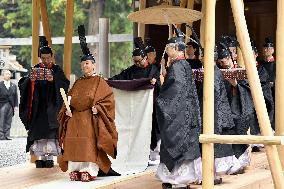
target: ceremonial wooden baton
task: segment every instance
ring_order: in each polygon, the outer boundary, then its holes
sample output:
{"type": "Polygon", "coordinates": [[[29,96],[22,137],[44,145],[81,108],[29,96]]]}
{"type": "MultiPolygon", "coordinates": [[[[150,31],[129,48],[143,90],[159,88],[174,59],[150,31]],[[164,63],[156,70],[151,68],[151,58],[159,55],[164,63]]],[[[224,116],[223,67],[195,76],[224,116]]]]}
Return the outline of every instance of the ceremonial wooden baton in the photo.
{"type": "Polygon", "coordinates": [[[65,105],[67,109],[67,111],[71,112],[70,106],[68,102],[67,97],[65,93],[65,90],[62,88],[60,88],[60,92],[63,99],[65,105]]]}

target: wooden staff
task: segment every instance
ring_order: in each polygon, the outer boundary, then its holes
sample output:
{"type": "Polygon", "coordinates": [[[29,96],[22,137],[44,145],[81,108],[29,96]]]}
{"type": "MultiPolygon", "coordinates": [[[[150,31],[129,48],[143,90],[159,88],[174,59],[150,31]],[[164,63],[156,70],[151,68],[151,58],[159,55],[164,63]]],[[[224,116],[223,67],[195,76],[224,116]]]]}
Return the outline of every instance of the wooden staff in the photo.
{"type": "MultiPolygon", "coordinates": [[[[204,22],[205,30],[205,36],[206,36],[204,48],[204,91],[203,102],[203,109],[206,110],[203,114],[203,134],[214,134],[214,57],[215,35],[215,14],[216,0],[203,0],[204,5],[203,3],[202,8],[205,4],[206,9],[205,10],[205,24],[204,22]]],[[[212,189],[214,186],[214,146],[213,142],[208,144],[202,144],[202,188],[207,189],[212,189]]]]}
{"type": "MultiPolygon", "coordinates": [[[[283,13],[284,11],[284,3],[282,0],[278,0],[277,3],[277,18],[276,45],[276,63],[277,61],[276,68],[276,86],[275,90],[276,90],[275,98],[276,104],[275,112],[276,124],[276,135],[283,136],[284,136],[284,101],[283,97],[284,89],[284,76],[282,72],[283,72],[284,68],[284,56],[283,52],[284,46],[284,35],[283,37],[284,29],[284,25],[283,21],[284,17],[283,13]]],[[[281,159],[282,166],[282,170],[284,170],[284,147],[279,145],[278,149],[279,157],[283,157],[281,159]]]]}
{"type": "Polygon", "coordinates": [[[72,56],[72,44],[73,26],[73,20],[74,8],[74,4],[73,0],[67,0],[66,8],[65,23],[65,30],[64,49],[64,59],[63,57],[64,66],[63,64],[65,74],[68,79],[70,79],[71,70],[72,56]]]}
{"type": "MultiPolygon", "coordinates": [[[[236,29],[238,33],[240,38],[240,45],[243,52],[246,52],[243,54],[247,72],[248,76],[249,85],[252,86],[251,91],[259,124],[261,131],[262,135],[267,136],[274,136],[271,127],[270,122],[267,111],[259,78],[255,64],[252,64],[255,60],[250,42],[250,40],[245,18],[243,6],[241,1],[237,0],[230,0],[235,24],[236,24],[236,29]]],[[[281,163],[278,154],[277,149],[275,145],[270,146],[266,145],[265,147],[274,183],[276,189],[284,189],[284,181],[281,167],[281,163]]]]}

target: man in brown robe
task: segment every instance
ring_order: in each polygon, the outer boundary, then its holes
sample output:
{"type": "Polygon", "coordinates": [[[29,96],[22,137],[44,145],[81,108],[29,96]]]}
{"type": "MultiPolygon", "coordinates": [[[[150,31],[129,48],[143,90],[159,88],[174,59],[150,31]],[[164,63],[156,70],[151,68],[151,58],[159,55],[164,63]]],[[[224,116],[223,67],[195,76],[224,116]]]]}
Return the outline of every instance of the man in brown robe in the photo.
{"type": "Polygon", "coordinates": [[[81,47],[84,55],[81,58],[81,68],[84,75],[75,82],[68,94],[70,97],[70,107],[71,111],[67,111],[66,107],[64,106],[59,113],[58,118],[60,124],[59,137],[60,144],[64,151],[60,162],[60,166],[63,171],[67,171],[68,168],[71,171],[70,176],[70,180],[80,180],[84,182],[93,180],[98,174],[99,169],[106,173],[108,173],[111,168],[111,162],[108,157],[116,158],[116,152],[118,136],[114,122],[115,116],[115,105],[113,92],[104,79],[95,74],[95,60],[88,48],[86,43],[84,26],[79,26],[78,29],[81,47]]]}

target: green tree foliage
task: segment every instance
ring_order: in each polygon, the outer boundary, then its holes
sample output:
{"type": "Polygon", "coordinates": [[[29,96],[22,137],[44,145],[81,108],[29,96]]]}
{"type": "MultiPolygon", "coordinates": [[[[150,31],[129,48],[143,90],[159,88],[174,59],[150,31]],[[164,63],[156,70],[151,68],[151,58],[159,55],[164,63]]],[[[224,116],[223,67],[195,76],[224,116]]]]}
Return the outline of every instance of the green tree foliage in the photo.
{"type": "MultiPolygon", "coordinates": [[[[12,0],[1,0],[0,7],[0,38],[10,37],[15,38],[26,37],[30,37],[32,33],[32,0],[17,0],[13,2],[12,0]]],[[[111,33],[125,33],[132,34],[132,23],[128,21],[126,17],[131,11],[131,0],[119,1],[121,0],[105,0],[105,9],[102,17],[110,17],[111,27],[111,33]]],[[[53,37],[60,36],[64,36],[65,14],[66,0],[46,0],[49,17],[49,21],[52,34],[53,37]]],[[[121,71],[121,69],[128,66],[131,58],[132,43],[110,43],[111,53],[111,75],[115,74],[121,71]]],[[[77,25],[84,24],[87,28],[88,24],[88,10],[91,3],[86,3],[82,0],[74,0],[74,35],[77,35],[76,31],[77,25]]],[[[11,52],[18,56],[17,57],[19,62],[27,68],[30,66],[31,60],[31,46],[14,46],[11,52]]],[[[73,44],[72,68],[72,72],[78,76],[81,74],[79,63],[81,52],[79,44],[73,44]]],[[[53,45],[52,47],[55,52],[56,63],[62,66],[63,56],[63,45],[53,45]]]]}
{"type": "MultiPolygon", "coordinates": [[[[132,11],[132,7],[131,6],[132,0],[126,0],[122,2],[123,1],[117,0],[106,0],[104,15],[102,16],[109,18],[111,23],[110,26],[110,32],[113,33],[123,34],[122,33],[128,34],[132,34],[133,30],[133,24],[126,18],[128,14],[132,11]]],[[[113,75],[118,73],[124,68],[129,66],[131,62],[131,54],[133,47],[132,42],[127,42],[123,43],[111,43],[110,45],[111,75],[113,75]]]]}

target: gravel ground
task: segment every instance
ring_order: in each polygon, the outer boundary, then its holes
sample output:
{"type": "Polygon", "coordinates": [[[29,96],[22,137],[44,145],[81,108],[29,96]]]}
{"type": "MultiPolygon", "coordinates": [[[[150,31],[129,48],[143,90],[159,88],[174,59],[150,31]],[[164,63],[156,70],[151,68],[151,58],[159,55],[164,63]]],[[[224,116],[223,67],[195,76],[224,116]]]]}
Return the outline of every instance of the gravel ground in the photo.
{"type": "Polygon", "coordinates": [[[11,165],[21,164],[26,162],[27,156],[25,150],[26,142],[26,138],[14,138],[11,140],[0,140],[0,168],[2,167],[13,166],[11,165]]]}

